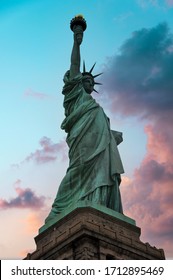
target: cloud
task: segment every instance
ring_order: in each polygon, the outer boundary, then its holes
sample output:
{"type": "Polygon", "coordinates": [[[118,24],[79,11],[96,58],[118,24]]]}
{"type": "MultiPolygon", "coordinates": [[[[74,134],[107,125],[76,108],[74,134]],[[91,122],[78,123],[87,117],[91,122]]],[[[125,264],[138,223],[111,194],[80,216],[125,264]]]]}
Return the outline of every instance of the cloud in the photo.
{"type": "Polygon", "coordinates": [[[166,0],[167,5],[171,7],[173,6],[173,0],[166,0]]]}
{"type": "Polygon", "coordinates": [[[31,153],[23,160],[19,163],[11,164],[11,168],[18,169],[19,169],[21,165],[27,162],[31,162],[32,161],[36,163],[37,164],[45,164],[49,163],[54,162],[57,160],[60,160],[64,162],[67,161],[68,157],[68,154],[67,145],[65,141],[66,140],[62,140],[58,143],[53,143],[51,139],[45,136],[40,139],[39,144],[41,147],[40,149],[36,149],[35,151],[31,153]]]}
{"type": "Polygon", "coordinates": [[[155,114],[165,112],[172,112],[173,106],[173,94],[172,96],[173,82],[172,76],[173,70],[173,52],[171,50],[173,46],[173,36],[169,31],[169,29],[166,23],[162,23],[153,28],[149,29],[144,28],[138,31],[135,31],[130,39],[126,40],[120,49],[120,53],[107,60],[107,65],[103,71],[105,74],[103,80],[104,85],[103,89],[111,100],[112,105],[111,110],[122,113],[127,116],[130,115],[145,117],[149,118],[155,116],[155,114]]]}
{"type": "Polygon", "coordinates": [[[143,9],[145,9],[151,6],[152,8],[152,6],[160,9],[171,8],[173,5],[173,0],[137,0],[138,5],[143,9]]]}
{"type": "Polygon", "coordinates": [[[37,92],[30,88],[28,88],[24,93],[24,97],[30,97],[42,100],[47,99],[52,99],[52,95],[51,97],[50,95],[39,92],[37,92]]]}
{"type": "Polygon", "coordinates": [[[28,252],[32,252],[35,251],[35,248],[31,248],[33,249],[28,249],[30,250],[27,249],[19,251],[18,255],[20,259],[22,259],[23,261],[24,257],[25,259],[28,254],[28,252]]]}
{"type": "Polygon", "coordinates": [[[50,211],[50,205],[44,205],[44,207],[35,211],[35,209],[31,209],[30,211],[26,213],[26,215],[20,218],[19,216],[19,219],[20,223],[22,226],[20,233],[26,238],[30,240],[31,241],[27,243],[27,248],[23,249],[19,251],[19,255],[21,258],[25,258],[30,251],[31,254],[34,250],[35,252],[35,245],[33,241],[33,236],[37,236],[39,228],[44,225],[45,219],[49,213],[50,211]],[[32,244],[31,242],[32,240],[32,244]]]}
{"type": "Polygon", "coordinates": [[[103,81],[104,85],[103,89],[109,100],[111,100],[110,108],[112,112],[127,117],[132,116],[138,118],[139,122],[144,119],[147,124],[145,127],[145,132],[147,136],[147,145],[146,154],[139,167],[136,168],[132,178],[124,178],[121,186],[124,210],[127,215],[134,218],[142,230],[142,239],[158,247],[162,247],[166,250],[167,257],[173,257],[173,219],[173,163],[172,159],[173,149],[173,137],[172,133],[173,129],[173,81],[172,77],[173,69],[173,35],[170,31],[166,23],[161,23],[155,27],[148,29],[144,28],[133,33],[131,38],[127,39],[121,47],[119,53],[108,59],[107,64],[103,70],[105,74],[103,81]]]}
{"type": "Polygon", "coordinates": [[[115,21],[119,23],[126,21],[129,17],[133,16],[133,12],[129,11],[129,12],[121,14],[115,17],[114,20],[115,21]]]}
{"type": "Polygon", "coordinates": [[[148,7],[148,5],[152,2],[149,0],[137,0],[138,5],[143,9],[147,7],[148,7]]]}
{"type": "Polygon", "coordinates": [[[45,136],[43,137],[42,137],[39,143],[41,147],[41,149],[37,149],[36,151],[32,153],[28,156],[26,158],[24,161],[30,162],[28,161],[34,161],[38,164],[44,164],[49,162],[53,162],[60,158],[64,161],[67,159],[67,146],[65,142],[66,141],[61,141],[58,143],[53,143],[50,138],[49,138],[45,136]]]}
{"type": "Polygon", "coordinates": [[[15,190],[17,194],[18,195],[14,198],[9,199],[11,200],[0,199],[0,209],[4,210],[7,209],[18,208],[37,209],[44,207],[46,198],[43,196],[37,196],[34,192],[34,191],[29,188],[27,188],[25,189],[20,187],[21,183],[21,181],[19,180],[17,180],[14,185],[15,185],[15,190]]]}
{"type": "MultiPolygon", "coordinates": [[[[133,217],[136,221],[138,226],[141,227],[142,234],[141,239],[145,242],[149,242],[152,246],[156,246],[164,249],[167,257],[173,257],[173,237],[173,187],[172,189],[173,181],[173,164],[167,163],[160,163],[150,157],[152,152],[152,150],[147,153],[139,168],[136,168],[133,178],[130,180],[129,184],[122,185],[122,193],[124,205],[125,212],[128,216],[133,217]]],[[[157,152],[159,153],[159,149],[157,152]]]]}
{"type": "Polygon", "coordinates": [[[30,212],[25,218],[25,222],[23,219],[23,223],[25,223],[26,227],[24,227],[23,232],[25,235],[29,235],[34,233],[36,234],[38,230],[44,223],[45,218],[48,214],[48,210],[46,210],[46,207],[40,211],[38,211],[30,212]]]}

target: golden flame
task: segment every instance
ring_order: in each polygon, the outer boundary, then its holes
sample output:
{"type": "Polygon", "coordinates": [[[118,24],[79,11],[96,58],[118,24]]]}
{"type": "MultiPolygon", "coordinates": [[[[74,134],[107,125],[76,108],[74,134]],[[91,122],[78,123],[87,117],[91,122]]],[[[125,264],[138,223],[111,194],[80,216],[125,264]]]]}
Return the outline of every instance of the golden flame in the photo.
{"type": "Polygon", "coordinates": [[[82,14],[79,14],[74,17],[76,18],[82,18],[83,19],[84,18],[82,14]]]}

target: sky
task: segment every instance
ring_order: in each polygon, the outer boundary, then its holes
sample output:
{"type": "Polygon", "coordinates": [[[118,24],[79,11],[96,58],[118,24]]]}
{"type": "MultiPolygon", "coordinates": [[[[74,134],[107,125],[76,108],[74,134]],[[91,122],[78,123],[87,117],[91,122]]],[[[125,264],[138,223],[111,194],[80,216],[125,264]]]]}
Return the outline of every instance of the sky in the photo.
{"type": "Polygon", "coordinates": [[[173,0],[94,0],[82,1],[76,0],[0,0],[0,129],[1,133],[0,158],[0,259],[23,259],[26,254],[35,250],[35,244],[34,239],[48,214],[62,179],[68,166],[68,150],[65,140],[67,134],[59,128],[64,118],[62,89],[63,85],[63,75],[69,68],[73,37],[69,24],[71,19],[77,14],[83,14],[87,22],[87,27],[81,47],[81,60],[85,60],[87,70],[96,62],[94,73],[104,72],[98,79],[103,85],[96,88],[100,94],[94,93],[93,96],[104,109],[110,120],[112,129],[123,132],[124,140],[119,149],[125,172],[122,177],[122,182],[120,187],[125,215],[135,219],[137,226],[141,227],[141,240],[159,248],[163,248],[167,259],[173,259],[173,162],[172,158],[173,150],[173,45],[173,0]]]}

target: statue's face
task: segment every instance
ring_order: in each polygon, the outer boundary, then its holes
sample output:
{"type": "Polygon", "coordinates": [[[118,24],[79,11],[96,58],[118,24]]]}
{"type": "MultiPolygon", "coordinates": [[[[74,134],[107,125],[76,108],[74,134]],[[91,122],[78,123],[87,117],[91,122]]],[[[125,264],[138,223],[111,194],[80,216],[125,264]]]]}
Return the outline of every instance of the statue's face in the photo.
{"type": "Polygon", "coordinates": [[[83,86],[85,90],[88,94],[91,94],[94,88],[94,82],[92,78],[93,77],[87,76],[86,75],[83,79],[83,86]]]}

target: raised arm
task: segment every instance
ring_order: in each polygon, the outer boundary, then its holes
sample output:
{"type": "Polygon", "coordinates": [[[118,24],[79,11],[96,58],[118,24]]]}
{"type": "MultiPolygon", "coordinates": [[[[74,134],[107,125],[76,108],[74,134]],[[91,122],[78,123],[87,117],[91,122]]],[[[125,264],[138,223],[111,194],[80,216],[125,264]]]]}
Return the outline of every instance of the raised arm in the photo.
{"type": "Polygon", "coordinates": [[[71,56],[70,74],[70,78],[72,78],[76,76],[80,71],[80,44],[82,43],[83,37],[83,30],[81,26],[79,25],[76,26],[75,25],[73,30],[74,34],[74,41],[71,56]]]}

